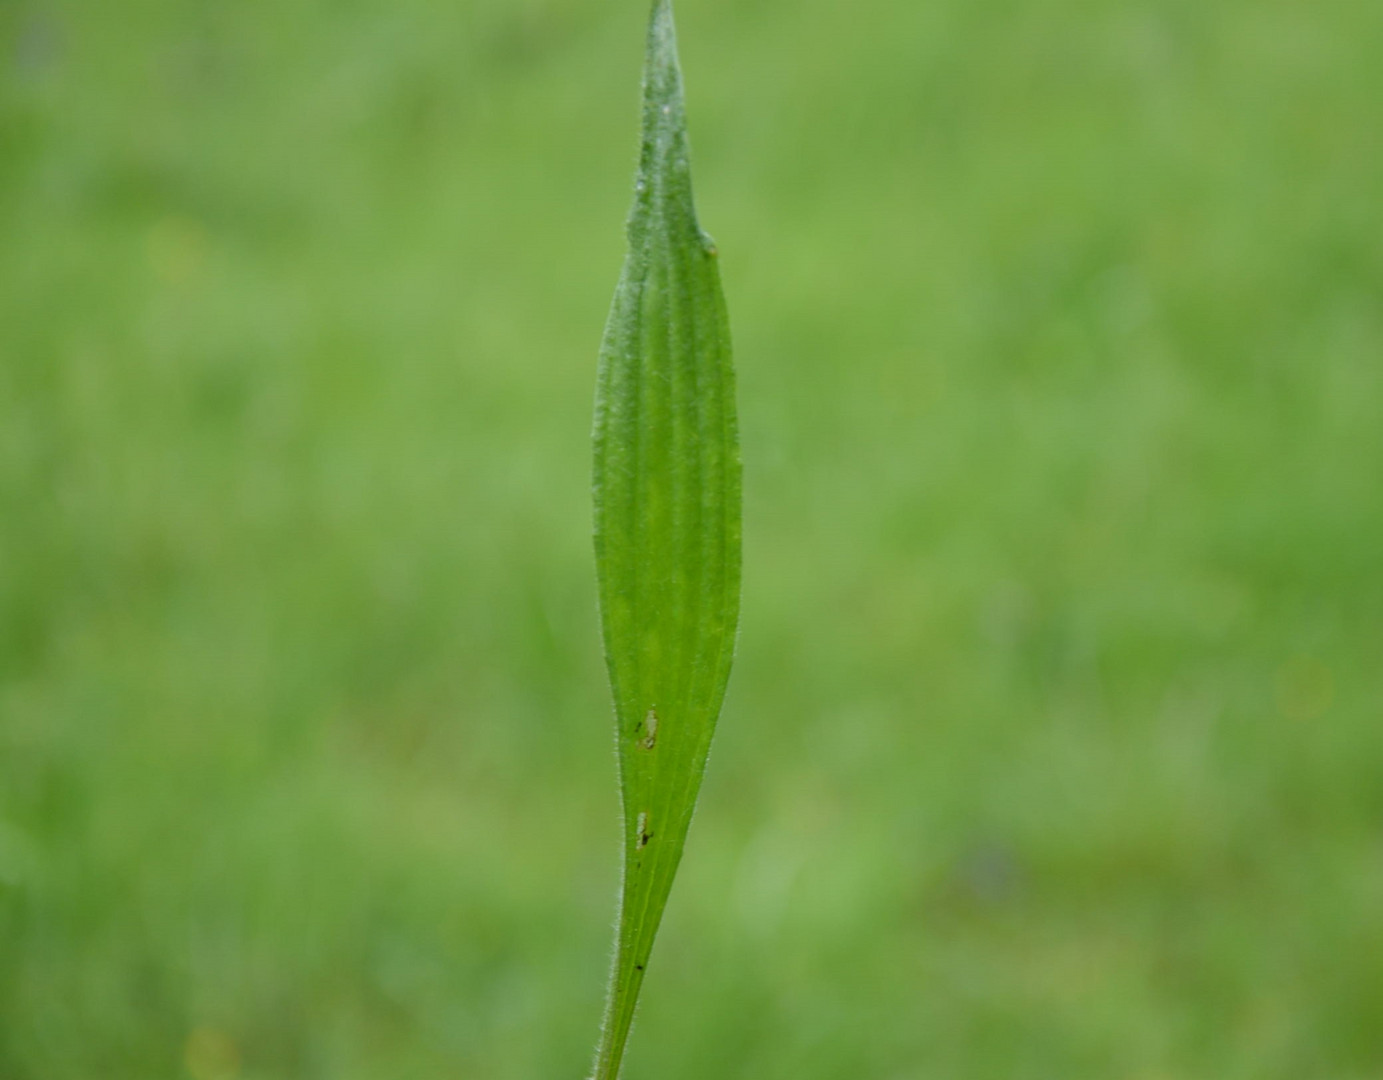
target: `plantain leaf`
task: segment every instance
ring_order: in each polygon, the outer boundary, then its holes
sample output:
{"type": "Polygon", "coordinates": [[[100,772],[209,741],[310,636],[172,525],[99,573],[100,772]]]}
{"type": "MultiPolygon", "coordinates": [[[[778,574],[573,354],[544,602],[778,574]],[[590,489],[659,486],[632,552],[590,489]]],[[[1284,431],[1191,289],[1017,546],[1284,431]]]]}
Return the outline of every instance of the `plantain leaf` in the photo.
{"type": "Polygon", "coordinates": [[[594,434],[595,549],[604,642],[615,707],[623,822],[623,874],[614,965],[594,1080],[616,1080],[650,953],[684,846],[730,670],[738,618],[740,582],[740,469],[729,332],[714,243],[698,227],[693,203],[682,86],[670,0],[656,0],[649,25],[643,85],[642,149],[628,229],[628,254],[613,302],[600,355],[594,434]]]}

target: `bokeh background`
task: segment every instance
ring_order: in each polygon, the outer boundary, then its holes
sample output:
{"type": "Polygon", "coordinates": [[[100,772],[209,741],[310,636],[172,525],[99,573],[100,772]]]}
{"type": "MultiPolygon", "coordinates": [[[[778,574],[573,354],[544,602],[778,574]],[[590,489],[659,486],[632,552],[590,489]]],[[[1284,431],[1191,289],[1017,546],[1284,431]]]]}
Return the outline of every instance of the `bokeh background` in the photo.
{"type": "MultiPolygon", "coordinates": [[[[700,811],[654,961],[627,1071],[630,1080],[1376,1080],[1383,1075],[1383,28],[1383,5],[1354,0],[680,0],[701,215],[719,242],[737,344],[747,490],[742,646],[700,811]]],[[[596,349],[620,260],[636,143],[642,0],[8,0],[0,6],[0,1076],[5,1080],[545,1080],[584,1077],[600,1012],[618,868],[613,739],[593,601],[587,450],[596,349]]]]}

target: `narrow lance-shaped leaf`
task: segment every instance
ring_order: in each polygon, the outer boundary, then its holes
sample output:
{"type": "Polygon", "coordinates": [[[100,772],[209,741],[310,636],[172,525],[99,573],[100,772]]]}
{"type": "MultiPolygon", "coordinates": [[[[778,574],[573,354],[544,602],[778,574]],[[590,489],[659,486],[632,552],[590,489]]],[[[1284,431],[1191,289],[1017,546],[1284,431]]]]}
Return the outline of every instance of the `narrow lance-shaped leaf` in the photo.
{"type": "Polygon", "coordinates": [[[600,353],[594,438],[595,549],[605,649],[614,698],[623,818],[624,869],[614,968],[594,1080],[616,1080],[646,966],[684,845],[729,674],[738,620],[740,581],[740,470],[729,333],[714,244],[699,228],[693,204],[683,97],[670,0],[656,0],[649,26],[643,86],[642,149],[628,229],[628,251],[600,353]]]}

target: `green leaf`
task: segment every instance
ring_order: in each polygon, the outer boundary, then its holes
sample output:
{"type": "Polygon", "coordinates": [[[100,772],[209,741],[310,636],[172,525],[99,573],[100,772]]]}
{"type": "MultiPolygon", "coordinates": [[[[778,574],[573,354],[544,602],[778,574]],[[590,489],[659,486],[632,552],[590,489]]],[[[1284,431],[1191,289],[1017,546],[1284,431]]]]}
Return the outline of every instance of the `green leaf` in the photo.
{"type": "Polygon", "coordinates": [[[628,230],[629,249],[601,347],[594,438],[595,549],[605,650],[614,699],[622,805],[624,870],[614,966],[594,1080],[616,1080],[647,963],[685,842],[728,678],[737,628],[740,584],[740,470],[729,332],[714,243],[699,229],[693,203],[683,97],[671,3],[656,0],[649,26],[643,88],[642,150],[628,230]]]}

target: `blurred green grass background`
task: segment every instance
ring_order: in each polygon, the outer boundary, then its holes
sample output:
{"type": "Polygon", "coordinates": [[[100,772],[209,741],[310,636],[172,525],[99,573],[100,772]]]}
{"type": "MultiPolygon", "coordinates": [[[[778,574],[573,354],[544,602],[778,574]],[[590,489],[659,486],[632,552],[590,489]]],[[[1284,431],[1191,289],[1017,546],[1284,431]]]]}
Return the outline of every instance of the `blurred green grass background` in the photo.
{"type": "MultiPolygon", "coordinates": [[[[1383,1077],[1383,51],[1383,7],[1360,0],[683,0],[679,8],[703,221],[719,241],[737,342],[746,469],[746,579],[741,650],[700,811],[654,962],[627,1074],[669,1080],[1365,1080],[1383,1077]]],[[[589,536],[588,443],[595,351],[619,264],[633,165],[644,4],[581,0],[290,0],[228,4],[164,0],[12,0],[0,6],[0,1076],[7,1080],[582,1078],[598,1022],[618,867],[611,721],[597,639],[589,536]]]]}

